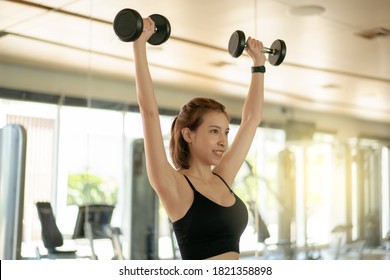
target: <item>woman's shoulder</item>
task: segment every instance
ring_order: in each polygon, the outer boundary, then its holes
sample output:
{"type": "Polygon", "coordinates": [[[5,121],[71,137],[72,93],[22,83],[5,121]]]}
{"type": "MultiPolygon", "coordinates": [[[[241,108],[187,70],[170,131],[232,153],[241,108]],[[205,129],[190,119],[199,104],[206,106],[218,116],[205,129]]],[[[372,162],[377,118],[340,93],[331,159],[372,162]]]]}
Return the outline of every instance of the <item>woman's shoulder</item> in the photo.
{"type": "Polygon", "coordinates": [[[229,171],[228,168],[222,168],[221,166],[217,166],[213,168],[213,173],[215,174],[223,180],[228,186],[232,186],[233,182],[235,178],[235,174],[232,173],[234,172],[229,171]]]}

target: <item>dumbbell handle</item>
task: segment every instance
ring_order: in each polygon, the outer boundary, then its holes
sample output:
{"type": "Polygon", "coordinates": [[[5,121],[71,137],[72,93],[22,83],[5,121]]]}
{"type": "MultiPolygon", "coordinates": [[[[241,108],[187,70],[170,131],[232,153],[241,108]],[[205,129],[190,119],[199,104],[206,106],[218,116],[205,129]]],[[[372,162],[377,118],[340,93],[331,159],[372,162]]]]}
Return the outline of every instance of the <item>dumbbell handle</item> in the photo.
{"type": "Polygon", "coordinates": [[[263,47],[261,50],[262,53],[267,53],[273,55],[277,54],[279,52],[275,49],[272,49],[267,47],[263,47]]]}

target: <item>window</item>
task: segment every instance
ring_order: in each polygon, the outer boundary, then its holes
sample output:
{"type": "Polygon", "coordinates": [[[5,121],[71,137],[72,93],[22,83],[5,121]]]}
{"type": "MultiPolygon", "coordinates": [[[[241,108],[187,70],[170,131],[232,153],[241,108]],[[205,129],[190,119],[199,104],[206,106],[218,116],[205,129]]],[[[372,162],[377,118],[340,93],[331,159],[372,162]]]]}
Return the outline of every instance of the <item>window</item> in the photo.
{"type": "MultiPolygon", "coordinates": [[[[250,210],[248,226],[241,239],[241,250],[251,254],[263,240],[259,237],[259,222],[255,214],[257,210],[270,235],[266,242],[272,244],[287,238],[301,248],[313,244],[326,245],[332,242],[332,228],[350,221],[353,225],[351,239],[362,237],[366,229],[365,217],[369,214],[378,212],[378,225],[374,238],[383,238],[390,231],[389,204],[390,199],[389,172],[389,147],[374,139],[357,139],[350,143],[339,143],[333,134],[315,132],[311,141],[287,142],[285,130],[260,127],[257,132],[249,153],[232,187],[237,194],[249,207],[254,206],[254,213],[250,210]]],[[[67,236],[73,233],[79,205],[91,203],[108,203],[116,206],[112,221],[113,225],[124,226],[122,218],[126,213],[125,207],[126,199],[120,199],[129,171],[126,165],[129,159],[128,146],[134,139],[144,138],[140,113],[79,107],[62,106],[39,103],[14,101],[0,99],[0,126],[10,123],[23,125],[27,131],[27,153],[23,239],[24,243],[33,243],[41,240],[40,226],[35,205],[36,201],[52,201],[60,230],[67,236]]],[[[175,249],[169,220],[164,210],[160,205],[159,216],[159,257],[163,259],[173,258],[175,249]]],[[[161,116],[161,127],[168,157],[168,152],[172,116],[161,116]]],[[[233,141],[239,127],[232,124],[228,141],[233,141]]],[[[26,249],[34,251],[36,247],[26,249]]]]}
{"type": "MultiPolygon", "coordinates": [[[[247,205],[250,210],[248,226],[241,239],[241,251],[254,253],[253,252],[259,244],[264,242],[261,232],[265,230],[261,226],[261,221],[257,220],[256,214],[257,210],[271,236],[267,242],[276,242],[278,239],[278,218],[280,211],[283,211],[283,206],[280,202],[280,196],[278,192],[279,185],[278,172],[279,165],[278,160],[279,155],[285,146],[285,135],[284,131],[280,129],[264,128],[258,128],[256,135],[249,152],[246,161],[241,168],[233,186],[236,193],[247,205]]],[[[238,126],[233,126],[231,140],[237,132],[238,126]]]]}
{"type": "Polygon", "coordinates": [[[56,173],[55,164],[55,146],[57,130],[56,131],[57,115],[57,107],[52,105],[29,102],[24,102],[4,100],[0,100],[0,119],[2,119],[4,124],[20,124],[26,129],[27,135],[26,162],[25,179],[24,206],[23,241],[31,241],[40,239],[40,226],[35,205],[36,201],[50,201],[54,196],[54,191],[52,187],[55,179],[54,174],[56,173]]]}
{"type": "MultiPolygon", "coordinates": [[[[93,204],[101,204],[116,205],[119,188],[122,187],[123,173],[123,113],[115,111],[88,108],[66,107],[60,107],[60,123],[58,173],[58,191],[57,199],[59,208],[59,224],[68,235],[73,233],[78,206],[93,204]]],[[[113,223],[115,220],[117,208],[115,210],[113,223]]]]}

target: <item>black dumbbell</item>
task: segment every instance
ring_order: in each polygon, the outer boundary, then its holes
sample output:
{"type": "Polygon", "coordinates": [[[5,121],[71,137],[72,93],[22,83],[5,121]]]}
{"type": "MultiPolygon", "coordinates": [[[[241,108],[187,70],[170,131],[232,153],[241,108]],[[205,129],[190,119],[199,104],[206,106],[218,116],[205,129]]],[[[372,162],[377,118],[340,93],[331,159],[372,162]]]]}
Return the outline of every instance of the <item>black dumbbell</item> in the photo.
{"type": "MultiPolygon", "coordinates": [[[[261,51],[269,54],[268,60],[272,65],[276,66],[280,65],[283,61],[286,55],[286,45],[283,40],[277,39],[272,44],[270,48],[264,47],[261,51]]],[[[232,56],[236,58],[240,56],[247,45],[245,35],[243,31],[237,30],[231,36],[229,42],[228,48],[229,52],[232,56]]]]}
{"type": "MultiPolygon", "coordinates": [[[[118,12],[114,20],[113,26],[116,34],[121,41],[128,42],[134,41],[138,39],[141,35],[143,30],[143,19],[141,15],[135,10],[126,8],[118,12]]],[[[158,14],[154,14],[149,16],[155,22],[155,33],[149,38],[148,43],[155,45],[159,45],[167,41],[170,36],[171,32],[171,26],[167,18],[158,14]]]]}

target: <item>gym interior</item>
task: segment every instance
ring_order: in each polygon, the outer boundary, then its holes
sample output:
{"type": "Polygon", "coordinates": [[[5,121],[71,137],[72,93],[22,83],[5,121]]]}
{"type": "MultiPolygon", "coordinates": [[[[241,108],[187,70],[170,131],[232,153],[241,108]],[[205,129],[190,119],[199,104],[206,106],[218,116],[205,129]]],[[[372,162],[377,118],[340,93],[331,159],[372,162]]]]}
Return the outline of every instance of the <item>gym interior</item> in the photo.
{"type": "Polygon", "coordinates": [[[384,0],[328,1],[278,0],[155,1],[151,0],[76,0],[25,1],[0,1],[0,249],[0,260],[37,260],[71,258],[98,260],[175,260],[180,258],[171,223],[149,183],[145,168],[142,126],[135,91],[132,43],[123,41],[114,29],[114,20],[119,11],[130,7],[144,17],[158,13],[169,20],[170,28],[156,30],[165,37],[160,43],[148,45],[150,67],[161,115],[161,126],[168,151],[171,123],[181,106],[193,97],[201,96],[214,98],[225,105],[232,118],[229,139],[232,140],[240,122],[241,110],[248,89],[251,61],[247,54],[232,55],[227,43],[236,30],[242,30],[245,35],[257,38],[269,46],[267,54],[263,119],[249,153],[232,188],[248,206],[249,222],[241,238],[241,259],[282,260],[386,260],[390,259],[390,51],[390,1],[384,0]]]}

